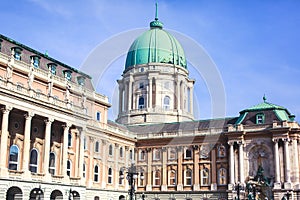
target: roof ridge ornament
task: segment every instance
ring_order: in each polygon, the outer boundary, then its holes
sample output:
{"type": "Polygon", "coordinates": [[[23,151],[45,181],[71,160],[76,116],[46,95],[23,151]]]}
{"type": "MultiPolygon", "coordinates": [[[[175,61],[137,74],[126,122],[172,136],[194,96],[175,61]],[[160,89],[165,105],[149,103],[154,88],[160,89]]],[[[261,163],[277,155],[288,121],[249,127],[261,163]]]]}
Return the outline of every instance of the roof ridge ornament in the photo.
{"type": "Polygon", "coordinates": [[[265,104],[267,99],[264,93],[263,100],[265,104]]]}
{"type": "Polygon", "coordinates": [[[155,7],[155,20],[151,22],[150,23],[150,28],[157,28],[162,29],[163,27],[163,23],[158,20],[158,5],[156,1],[155,5],[156,9],[155,7]]]}

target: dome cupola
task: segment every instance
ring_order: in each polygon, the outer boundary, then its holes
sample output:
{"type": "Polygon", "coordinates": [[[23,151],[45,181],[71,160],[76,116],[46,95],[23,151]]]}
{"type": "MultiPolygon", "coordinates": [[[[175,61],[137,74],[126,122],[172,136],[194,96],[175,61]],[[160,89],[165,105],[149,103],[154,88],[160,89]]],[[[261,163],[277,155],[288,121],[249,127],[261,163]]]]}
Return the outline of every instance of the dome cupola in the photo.
{"type": "Polygon", "coordinates": [[[125,66],[125,71],[137,65],[151,63],[161,63],[172,64],[180,66],[186,69],[187,67],[184,51],[182,47],[175,37],[168,32],[163,29],[163,23],[158,20],[157,13],[157,6],[156,9],[156,16],[154,21],[150,22],[150,30],[146,31],[135,40],[132,44],[127,54],[125,66]]]}

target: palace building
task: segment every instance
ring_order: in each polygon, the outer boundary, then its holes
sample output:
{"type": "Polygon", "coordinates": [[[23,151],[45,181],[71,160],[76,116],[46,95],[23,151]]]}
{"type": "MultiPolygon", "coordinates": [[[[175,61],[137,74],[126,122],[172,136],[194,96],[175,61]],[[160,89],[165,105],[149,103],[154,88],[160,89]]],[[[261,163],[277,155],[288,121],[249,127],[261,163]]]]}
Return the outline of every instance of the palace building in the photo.
{"type": "Polygon", "coordinates": [[[136,178],[135,199],[164,200],[235,199],[300,199],[299,144],[300,128],[293,115],[284,107],[268,102],[265,97],[261,103],[243,110],[235,117],[219,119],[195,120],[193,114],[193,89],[195,80],[189,78],[189,70],[183,48],[174,36],[164,30],[162,22],[157,17],[150,24],[150,29],[137,38],[129,49],[121,78],[118,82],[119,88],[119,114],[115,122],[108,120],[108,110],[111,106],[107,97],[96,92],[89,75],[0,34],[0,127],[1,131],[0,144],[0,199],[75,199],[98,200],[128,199],[129,182],[120,176],[133,162],[144,176],[136,178]]]}

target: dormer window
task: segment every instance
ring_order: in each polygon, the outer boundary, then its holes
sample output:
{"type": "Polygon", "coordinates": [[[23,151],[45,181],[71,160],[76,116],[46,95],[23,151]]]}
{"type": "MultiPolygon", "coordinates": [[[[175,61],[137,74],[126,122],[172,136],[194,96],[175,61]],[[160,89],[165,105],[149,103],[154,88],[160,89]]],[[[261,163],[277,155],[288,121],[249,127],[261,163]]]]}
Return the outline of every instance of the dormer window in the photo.
{"type": "Polygon", "coordinates": [[[51,74],[56,75],[56,71],[57,65],[54,63],[49,63],[48,66],[48,68],[51,73],[51,74]]]}
{"type": "Polygon", "coordinates": [[[71,70],[64,70],[64,77],[69,81],[71,81],[72,77],[72,74],[71,76],[72,72],[71,70]]]}
{"type": "Polygon", "coordinates": [[[17,60],[21,60],[21,53],[22,49],[18,47],[14,47],[10,50],[14,51],[14,58],[17,60]]]}
{"type": "Polygon", "coordinates": [[[79,76],[78,78],[77,76],[77,81],[80,86],[84,86],[85,84],[85,77],[83,76],[79,76]]]}
{"type": "Polygon", "coordinates": [[[32,64],[35,68],[39,68],[40,64],[40,57],[38,56],[31,56],[32,62],[32,64]]]}
{"type": "Polygon", "coordinates": [[[256,115],[256,124],[264,124],[265,122],[265,118],[264,114],[260,113],[256,115]]]}

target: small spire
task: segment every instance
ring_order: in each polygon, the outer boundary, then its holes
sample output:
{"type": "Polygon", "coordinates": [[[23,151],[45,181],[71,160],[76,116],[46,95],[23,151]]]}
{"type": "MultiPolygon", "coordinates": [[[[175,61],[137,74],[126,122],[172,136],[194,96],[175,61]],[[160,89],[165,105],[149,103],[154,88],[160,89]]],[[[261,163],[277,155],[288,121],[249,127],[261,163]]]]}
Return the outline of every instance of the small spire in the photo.
{"type": "Polygon", "coordinates": [[[156,6],[155,17],[156,22],[158,19],[158,5],[156,1],[155,6],[156,6]]]}
{"type": "Polygon", "coordinates": [[[267,99],[264,93],[263,100],[265,103],[267,99]]]}

